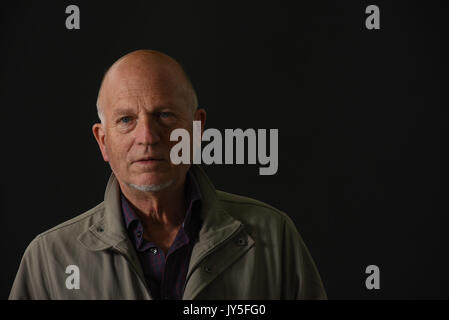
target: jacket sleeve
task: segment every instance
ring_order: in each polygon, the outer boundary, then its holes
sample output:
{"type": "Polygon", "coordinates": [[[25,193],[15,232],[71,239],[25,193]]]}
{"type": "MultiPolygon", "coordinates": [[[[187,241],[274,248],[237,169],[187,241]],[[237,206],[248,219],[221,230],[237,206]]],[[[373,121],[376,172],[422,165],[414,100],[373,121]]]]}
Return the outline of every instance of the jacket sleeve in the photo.
{"type": "Polygon", "coordinates": [[[283,249],[284,273],[283,282],[285,299],[328,299],[320,276],[312,257],[292,220],[287,215],[284,222],[283,243],[283,249]]]}
{"type": "Polygon", "coordinates": [[[35,238],[26,249],[21,261],[20,265],[9,296],[9,300],[45,300],[50,298],[46,277],[47,275],[45,268],[46,258],[38,238],[35,238]]]}

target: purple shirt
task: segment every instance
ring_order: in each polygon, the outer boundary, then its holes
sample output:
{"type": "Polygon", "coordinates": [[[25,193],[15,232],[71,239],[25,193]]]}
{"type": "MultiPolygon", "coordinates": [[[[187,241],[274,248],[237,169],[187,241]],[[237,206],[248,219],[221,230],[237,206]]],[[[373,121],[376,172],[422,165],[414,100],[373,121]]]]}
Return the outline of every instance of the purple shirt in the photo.
{"type": "Polygon", "coordinates": [[[146,241],[143,237],[143,227],[139,218],[131,204],[121,192],[121,205],[125,224],[129,237],[135,248],[141,263],[147,285],[154,299],[182,299],[186,277],[189,265],[191,253],[201,225],[200,213],[201,199],[200,189],[193,175],[189,170],[187,174],[185,188],[186,210],[184,221],[166,255],[155,243],[146,241]]]}

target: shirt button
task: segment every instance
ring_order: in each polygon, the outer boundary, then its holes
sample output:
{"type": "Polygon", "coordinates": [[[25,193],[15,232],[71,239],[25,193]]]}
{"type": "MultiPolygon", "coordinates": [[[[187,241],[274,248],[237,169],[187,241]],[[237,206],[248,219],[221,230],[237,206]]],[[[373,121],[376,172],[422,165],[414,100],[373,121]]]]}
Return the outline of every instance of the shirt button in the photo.
{"type": "Polygon", "coordinates": [[[152,248],[150,248],[150,252],[154,255],[156,255],[158,253],[158,249],[154,247],[152,248]]]}
{"type": "Polygon", "coordinates": [[[137,237],[141,238],[140,237],[142,236],[142,232],[141,231],[137,231],[136,233],[137,237]]]}

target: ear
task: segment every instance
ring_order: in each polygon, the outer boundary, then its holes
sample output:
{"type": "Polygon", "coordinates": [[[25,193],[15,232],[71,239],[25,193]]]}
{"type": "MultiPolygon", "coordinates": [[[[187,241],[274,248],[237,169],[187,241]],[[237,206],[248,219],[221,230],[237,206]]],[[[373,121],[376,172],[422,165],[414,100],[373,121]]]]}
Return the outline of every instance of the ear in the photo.
{"type": "Polygon", "coordinates": [[[206,110],[201,108],[202,109],[197,109],[194,114],[194,120],[197,121],[201,121],[201,136],[203,135],[206,119],[206,110]]]}
{"type": "Polygon", "coordinates": [[[92,130],[96,140],[100,148],[104,161],[108,162],[109,161],[106,149],[105,140],[105,131],[102,123],[97,123],[93,125],[92,130]]]}

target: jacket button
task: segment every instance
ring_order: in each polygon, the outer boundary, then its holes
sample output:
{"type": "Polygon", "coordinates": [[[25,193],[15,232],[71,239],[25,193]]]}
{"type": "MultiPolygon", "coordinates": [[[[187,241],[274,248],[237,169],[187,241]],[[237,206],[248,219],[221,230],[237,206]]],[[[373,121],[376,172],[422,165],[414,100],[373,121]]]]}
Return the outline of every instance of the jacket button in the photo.
{"type": "Polygon", "coordinates": [[[98,232],[102,232],[105,230],[101,227],[98,227],[97,230],[98,232]]]}
{"type": "Polygon", "coordinates": [[[239,238],[237,242],[239,244],[237,245],[243,246],[247,245],[247,240],[244,238],[239,238]]]}

